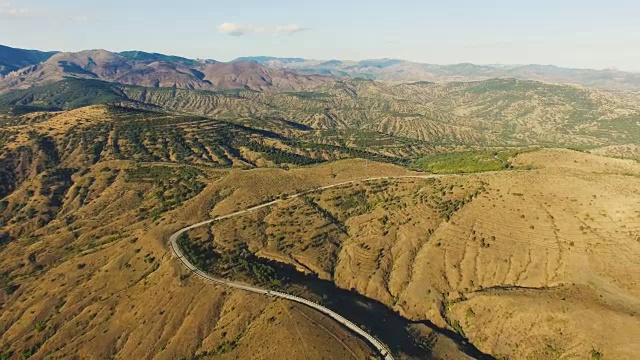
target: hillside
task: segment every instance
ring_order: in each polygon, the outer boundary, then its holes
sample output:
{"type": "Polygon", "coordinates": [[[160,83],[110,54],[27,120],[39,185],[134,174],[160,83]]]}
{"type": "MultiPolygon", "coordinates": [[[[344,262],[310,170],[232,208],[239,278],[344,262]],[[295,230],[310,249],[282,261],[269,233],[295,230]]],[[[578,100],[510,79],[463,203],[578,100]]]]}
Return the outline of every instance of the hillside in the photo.
{"type": "MultiPolygon", "coordinates": [[[[199,91],[184,89],[137,87],[83,80],[68,80],[40,87],[13,91],[0,96],[0,106],[14,111],[22,109],[67,109],[90,104],[113,104],[199,115],[247,124],[262,122],[266,119],[278,119],[299,127],[320,132],[325,140],[334,136],[335,132],[379,133],[394,137],[424,142],[434,146],[566,146],[589,149],[607,146],[637,144],[640,140],[640,97],[632,94],[621,95],[566,85],[558,85],[509,79],[497,79],[477,82],[438,84],[429,83],[391,84],[361,80],[337,81],[318,86],[312,91],[282,92],[274,93],[243,90],[199,91]]],[[[230,64],[211,64],[210,66],[225,69],[230,64]]],[[[227,81],[222,77],[217,85],[226,87],[227,81]]]]}
{"type": "MultiPolygon", "coordinates": [[[[429,321],[440,327],[453,329],[481,350],[498,358],[528,359],[587,358],[596,353],[604,354],[604,358],[633,359],[640,355],[640,346],[619,334],[627,334],[632,338],[640,335],[640,289],[634,275],[640,268],[637,255],[640,251],[640,168],[637,162],[617,160],[563,150],[546,150],[518,155],[513,161],[515,167],[534,167],[534,171],[515,171],[421,180],[414,179],[365,181],[307,195],[261,211],[217,223],[208,229],[191,231],[188,239],[198,245],[199,251],[221,260],[243,245],[261,257],[287,263],[301,271],[315,274],[338,285],[380,301],[414,322],[429,321]]],[[[264,182],[252,180],[252,174],[232,174],[217,185],[221,192],[226,186],[236,189],[232,198],[223,200],[213,212],[220,214],[229,213],[272,193],[296,191],[286,184],[309,169],[287,174],[264,170],[260,177],[264,182]],[[255,191],[242,191],[249,186],[255,191]]],[[[225,274],[225,270],[212,266],[210,272],[225,274]]],[[[225,277],[243,276],[229,271],[225,277]]]]}
{"type": "Polygon", "coordinates": [[[425,155],[433,150],[428,144],[371,133],[352,143],[323,139],[312,131],[277,119],[266,119],[246,124],[218,120],[202,117],[137,110],[112,106],[92,106],[61,113],[40,113],[40,117],[32,114],[0,118],[0,161],[3,165],[0,171],[4,179],[0,192],[0,196],[7,195],[34,172],[38,173],[49,165],[67,161],[82,166],[106,161],[127,159],[132,161],[199,165],[216,168],[295,167],[355,157],[400,164],[407,163],[405,157],[425,155]],[[43,158],[44,165],[25,165],[25,158],[34,161],[39,158],[43,158]]]}
{"type": "MultiPolygon", "coordinates": [[[[204,269],[250,283],[270,284],[332,306],[379,336],[399,358],[463,358],[468,353],[514,358],[588,357],[595,353],[618,359],[636,358],[640,348],[619,335],[640,336],[638,285],[631,274],[638,272],[640,172],[637,162],[607,158],[568,150],[545,150],[505,155],[513,170],[427,179],[394,179],[357,182],[293,199],[270,208],[190,232],[184,245],[196,252],[204,269]]],[[[2,250],[0,338],[3,356],[78,356],[235,358],[248,356],[301,358],[368,358],[372,351],[360,340],[317,313],[295,305],[204,283],[187,272],[170,254],[166,240],[174,230],[218,214],[228,214],[280,196],[327,185],[371,177],[405,175],[412,172],[396,165],[353,159],[330,161],[318,152],[303,152],[304,143],[291,144],[282,134],[308,131],[272,121],[273,132],[219,120],[100,106],[69,111],[4,117],[1,136],[2,188],[0,207],[2,250]],[[300,159],[322,160],[319,164],[298,163],[300,159]],[[286,147],[287,155],[274,151],[286,147]]]]}
{"type": "MultiPolygon", "coordinates": [[[[348,158],[353,156],[351,149],[312,151],[298,149],[275,133],[207,119],[100,106],[93,106],[66,112],[3,118],[0,155],[2,183],[0,209],[2,265],[0,304],[1,349],[3,356],[94,356],[143,357],[152,353],[162,357],[240,357],[258,354],[265,357],[307,358],[311,352],[315,358],[367,358],[372,352],[362,341],[319,314],[298,306],[210,286],[189,275],[167,252],[166,237],[179,226],[203,218],[234,190],[222,190],[211,186],[229,175],[245,173],[247,168],[279,166],[284,174],[289,168],[307,169],[310,162],[324,161],[323,154],[348,158]],[[153,307],[148,304],[149,296],[155,298],[153,307]],[[266,344],[258,351],[255,344],[266,344]]],[[[411,352],[421,354],[433,353],[436,358],[462,358],[455,339],[415,325],[420,335],[405,332],[399,340],[411,352]],[[420,345],[422,336],[431,346],[420,345]]],[[[343,180],[347,168],[351,178],[368,174],[401,173],[402,169],[389,165],[349,160],[325,165],[297,185],[343,180]]],[[[407,322],[390,313],[400,330],[407,322]]]]}
{"type": "MultiPolygon", "coordinates": [[[[4,358],[49,357],[107,357],[138,358],[151,356],[163,358],[233,358],[250,356],[304,358],[304,353],[313,352],[319,358],[368,358],[372,351],[359,340],[334,323],[301,307],[260,297],[253,297],[221,288],[213,289],[185,271],[169,256],[162,240],[175,225],[154,226],[154,214],[142,214],[140,210],[170,203],[169,195],[184,201],[200,193],[204,184],[223,175],[190,167],[154,166],[155,181],[135,177],[136,165],[125,161],[115,161],[87,167],[81,172],[68,171],[69,162],[32,177],[7,199],[11,206],[2,210],[3,229],[21,227],[30,231],[7,243],[3,237],[3,270],[0,279],[3,291],[0,297],[1,354],[4,358]],[[12,205],[24,202],[28,204],[21,216],[12,205]],[[166,193],[167,181],[176,181],[174,194],[166,193]],[[22,216],[32,217],[33,211],[38,222],[25,223],[22,216]],[[53,214],[51,219],[41,222],[41,211],[53,214]],[[162,190],[167,198],[159,199],[153,194],[162,190]],[[47,198],[56,201],[55,205],[47,202],[47,198]],[[185,176],[196,176],[187,182],[185,176]],[[157,229],[148,233],[150,225],[157,229]]],[[[166,211],[182,205],[174,203],[166,211]]]]}
{"type": "Polygon", "coordinates": [[[9,109],[15,113],[31,112],[41,110],[49,111],[66,110],[73,109],[96,104],[109,104],[114,102],[127,100],[126,95],[122,91],[119,85],[96,80],[72,79],[68,79],[40,86],[35,88],[14,90],[0,96],[0,108],[9,109]]]}
{"type": "Polygon", "coordinates": [[[136,52],[113,53],[105,50],[88,50],[75,53],[57,53],[40,64],[32,64],[9,73],[0,80],[0,92],[12,89],[22,89],[49,84],[69,78],[102,80],[121,84],[154,87],[172,87],[188,89],[246,89],[262,91],[296,91],[312,88],[331,79],[322,76],[303,74],[293,70],[272,69],[252,62],[239,62],[226,64],[209,61],[200,61],[165,55],[136,52]]]}
{"type": "Polygon", "coordinates": [[[420,140],[435,144],[494,146],[556,145],[597,147],[609,144],[631,144],[639,141],[640,99],[624,98],[612,94],[563,85],[553,85],[536,82],[511,80],[488,80],[483,82],[440,84],[411,84],[393,85],[367,81],[346,81],[324,86],[312,92],[269,94],[242,92],[231,94],[218,94],[184,91],[170,91],[128,88],[124,90],[130,98],[171,110],[211,116],[224,116],[230,118],[280,117],[315,129],[330,130],[343,129],[378,132],[420,140]]]}
{"type": "Polygon", "coordinates": [[[5,75],[11,72],[28,66],[35,65],[47,60],[52,56],[56,54],[56,52],[44,52],[36,50],[28,50],[8,47],[6,46],[0,45],[0,78],[5,75]]]}

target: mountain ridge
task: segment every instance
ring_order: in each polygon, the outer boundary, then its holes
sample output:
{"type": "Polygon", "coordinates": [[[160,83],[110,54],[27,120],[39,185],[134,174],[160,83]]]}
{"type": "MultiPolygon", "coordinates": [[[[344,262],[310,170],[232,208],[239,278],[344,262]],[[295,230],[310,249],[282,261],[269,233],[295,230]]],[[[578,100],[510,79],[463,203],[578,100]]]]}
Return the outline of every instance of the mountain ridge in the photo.
{"type": "Polygon", "coordinates": [[[623,91],[635,91],[640,90],[640,73],[613,69],[586,69],[561,67],[553,64],[513,64],[483,65],[468,63],[446,64],[437,64],[423,63],[391,58],[355,60],[325,60],[305,59],[301,61],[290,61],[290,58],[280,58],[256,56],[252,58],[259,63],[266,66],[278,68],[285,67],[312,73],[342,77],[363,78],[374,80],[401,82],[428,81],[439,82],[486,80],[492,78],[513,78],[521,80],[537,80],[555,83],[572,84],[606,90],[623,91]]]}
{"type": "MultiPolygon", "coordinates": [[[[228,62],[222,62],[211,59],[191,59],[187,57],[135,50],[116,52],[104,50],[86,50],[78,52],[45,52],[0,46],[0,90],[38,85],[27,79],[25,85],[20,85],[21,79],[54,57],[64,53],[66,57],[89,52],[102,52],[118,56],[122,62],[129,63],[129,69],[136,68],[137,73],[130,74],[123,83],[131,85],[158,86],[174,86],[170,83],[173,79],[178,88],[211,89],[216,87],[202,81],[201,73],[209,73],[217,68],[203,70],[213,64],[230,64],[240,62],[252,62],[266,67],[251,75],[243,74],[245,81],[257,81],[257,83],[234,82],[228,83],[228,75],[242,77],[238,74],[223,74],[224,80],[203,79],[232,88],[245,88],[262,91],[286,91],[307,89],[310,83],[320,79],[312,76],[347,78],[359,78],[395,82],[412,82],[427,81],[431,82],[476,81],[498,78],[510,78],[576,85],[610,91],[640,91],[640,73],[613,69],[581,69],[539,64],[488,64],[482,65],[469,63],[447,64],[428,64],[393,58],[353,60],[317,60],[298,57],[250,56],[239,57],[228,62]],[[280,88],[269,83],[269,77],[287,74],[282,69],[297,72],[301,78],[289,76],[278,80],[280,88]],[[280,73],[271,73],[275,68],[280,73]]],[[[72,61],[68,63],[72,78],[85,71],[86,61],[80,66],[72,61]]],[[[59,70],[49,64],[49,71],[60,74],[59,70]]],[[[226,70],[234,67],[218,65],[226,70]]],[[[119,82],[118,79],[101,79],[119,82]]]]}
{"type": "Polygon", "coordinates": [[[9,46],[0,45],[0,78],[4,75],[21,68],[39,63],[49,58],[57,53],[57,51],[48,51],[48,52],[36,50],[31,50],[8,47],[9,46]]]}
{"type": "Polygon", "coordinates": [[[292,69],[275,69],[261,65],[255,62],[244,62],[222,63],[211,60],[200,61],[174,56],[136,51],[116,53],[105,50],[86,50],[78,52],[58,52],[41,63],[29,65],[9,73],[0,78],[0,91],[28,88],[48,84],[68,78],[93,79],[113,82],[128,85],[135,85],[151,87],[170,87],[207,90],[228,89],[245,89],[263,91],[296,91],[309,89],[332,79],[320,75],[308,74],[292,69]]]}

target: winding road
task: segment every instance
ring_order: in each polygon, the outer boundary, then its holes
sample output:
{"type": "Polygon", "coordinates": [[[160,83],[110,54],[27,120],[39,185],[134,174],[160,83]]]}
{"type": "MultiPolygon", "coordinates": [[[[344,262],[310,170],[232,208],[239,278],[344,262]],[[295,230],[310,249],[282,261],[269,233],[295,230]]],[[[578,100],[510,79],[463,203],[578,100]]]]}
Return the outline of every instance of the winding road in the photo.
{"type": "MultiPolygon", "coordinates": [[[[323,306],[302,298],[288,294],[271,290],[267,290],[252,286],[213,277],[202,271],[192,264],[179,247],[177,243],[178,238],[184,233],[190,230],[219,221],[255,211],[285,201],[299,197],[307,194],[354,183],[360,182],[380,180],[403,179],[426,179],[443,177],[460,176],[458,175],[449,174],[447,175],[417,175],[397,176],[375,177],[355,180],[329,185],[287,196],[279,199],[268,202],[226,215],[218,217],[185,227],[172,234],[169,239],[172,251],[182,264],[199,277],[208,282],[254,293],[275,297],[282,298],[302,304],[321,312],[332,318],[369,342],[385,360],[394,360],[393,356],[386,346],[355,324],[331,310],[323,306]]],[[[494,172],[485,172],[485,174],[494,172]]]]}

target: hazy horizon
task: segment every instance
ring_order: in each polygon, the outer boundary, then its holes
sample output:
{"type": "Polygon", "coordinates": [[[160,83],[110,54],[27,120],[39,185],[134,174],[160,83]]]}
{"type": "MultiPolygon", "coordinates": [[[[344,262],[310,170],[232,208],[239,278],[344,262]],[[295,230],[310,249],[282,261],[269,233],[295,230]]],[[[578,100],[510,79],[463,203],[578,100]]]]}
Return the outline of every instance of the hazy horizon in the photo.
{"type": "Polygon", "coordinates": [[[0,32],[7,34],[2,41],[6,46],[43,50],[76,51],[99,48],[114,51],[138,50],[176,55],[185,57],[228,61],[245,56],[296,57],[321,60],[356,60],[390,58],[430,64],[457,64],[461,63],[515,65],[539,64],[582,69],[615,69],[638,72],[640,67],[640,50],[630,45],[640,43],[639,4],[625,0],[613,0],[605,4],[592,1],[566,1],[561,4],[547,0],[534,3],[516,4],[502,0],[482,3],[460,0],[446,4],[427,1],[418,4],[404,0],[391,3],[379,1],[356,1],[348,3],[329,0],[321,6],[278,0],[267,3],[251,0],[223,5],[194,0],[188,0],[178,4],[162,0],[153,2],[145,0],[134,3],[117,0],[104,4],[90,4],[75,0],[62,0],[52,4],[43,0],[0,0],[0,32]]]}
{"type": "Polygon", "coordinates": [[[135,49],[117,50],[113,50],[101,48],[91,48],[76,50],[42,49],[38,48],[28,47],[12,44],[0,44],[8,47],[29,50],[35,50],[47,52],[51,51],[68,52],[75,52],[91,50],[103,50],[115,53],[120,53],[130,51],[140,51],[150,53],[160,53],[164,55],[182,57],[194,60],[212,60],[220,62],[230,62],[242,58],[253,58],[264,57],[278,59],[282,59],[299,58],[310,61],[331,61],[336,60],[346,62],[354,62],[378,60],[397,60],[429,65],[443,66],[467,64],[490,67],[507,67],[530,66],[552,66],[569,69],[580,70],[594,70],[598,71],[609,70],[616,70],[635,73],[640,71],[631,69],[622,69],[614,67],[604,68],[583,68],[564,66],[555,64],[533,63],[526,64],[504,63],[494,63],[490,64],[463,62],[455,63],[430,63],[390,57],[378,58],[345,59],[327,58],[323,59],[315,58],[308,58],[297,56],[278,56],[259,54],[242,55],[231,59],[222,59],[211,57],[191,57],[170,52],[160,52],[152,50],[135,49]]]}

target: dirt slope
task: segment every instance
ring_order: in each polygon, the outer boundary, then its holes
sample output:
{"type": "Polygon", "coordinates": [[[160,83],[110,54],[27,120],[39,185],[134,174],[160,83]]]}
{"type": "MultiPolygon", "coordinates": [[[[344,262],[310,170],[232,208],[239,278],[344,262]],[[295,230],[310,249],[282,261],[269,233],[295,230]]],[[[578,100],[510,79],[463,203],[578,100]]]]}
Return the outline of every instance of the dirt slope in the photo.
{"type": "MultiPolygon", "coordinates": [[[[221,246],[228,240],[247,239],[252,249],[262,256],[290,263],[303,271],[314,272],[346,289],[352,289],[383,302],[413,320],[430,320],[439,326],[453,329],[466,337],[483,352],[511,358],[554,358],[562,356],[584,358],[599,353],[618,359],[634,359],[640,350],[630,338],[640,336],[640,285],[634,275],[640,270],[640,167],[636,162],[607,158],[566,150],[545,150],[521,155],[515,161],[516,166],[536,168],[525,172],[512,171],[488,175],[468,175],[429,182],[417,181],[395,181],[347,186],[276,207],[271,211],[242,220],[232,220],[213,229],[216,246],[221,246]]],[[[242,181],[235,181],[242,190],[242,181]]]]}

